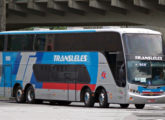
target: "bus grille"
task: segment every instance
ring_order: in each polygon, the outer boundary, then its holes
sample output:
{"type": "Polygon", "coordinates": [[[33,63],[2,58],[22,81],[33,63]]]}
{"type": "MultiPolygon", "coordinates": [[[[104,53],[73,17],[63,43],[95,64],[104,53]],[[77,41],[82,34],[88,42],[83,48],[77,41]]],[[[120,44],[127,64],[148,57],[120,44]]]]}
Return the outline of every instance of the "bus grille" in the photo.
{"type": "Polygon", "coordinates": [[[142,92],[142,95],[145,96],[159,96],[163,94],[163,92],[142,92]]]}

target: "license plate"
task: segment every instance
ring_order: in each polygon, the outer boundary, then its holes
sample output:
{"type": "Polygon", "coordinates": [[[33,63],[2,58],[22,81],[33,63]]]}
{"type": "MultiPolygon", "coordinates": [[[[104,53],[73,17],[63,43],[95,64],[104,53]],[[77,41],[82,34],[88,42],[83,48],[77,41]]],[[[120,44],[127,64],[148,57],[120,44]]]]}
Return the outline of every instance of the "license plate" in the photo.
{"type": "Polygon", "coordinates": [[[149,99],[148,102],[150,103],[154,103],[155,101],[155,99],[149,99]]]}

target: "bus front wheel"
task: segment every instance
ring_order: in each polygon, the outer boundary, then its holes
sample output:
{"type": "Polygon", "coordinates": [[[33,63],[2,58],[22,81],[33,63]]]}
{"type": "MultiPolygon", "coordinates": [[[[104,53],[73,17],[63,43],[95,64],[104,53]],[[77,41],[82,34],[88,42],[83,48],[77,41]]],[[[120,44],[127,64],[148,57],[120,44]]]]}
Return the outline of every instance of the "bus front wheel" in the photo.
{"type": "Polygon", "coordinates": [[[98,97],[99,105],[101,108],[105,108],[109,107],[107,96],[107,94],[105,90],[103,88],[100,92],[98,97]]]}
{"type": "Polygon", "coordinates": [[[90,89],[88,88],[87,88],[84,93],[84,103],[86,107],[93,107],[94,105],[94,96],[93,98],[92,93],[90,89]]]}
{"type": "Polygon", "coordinates": [[[128,108],[129,106],[129,104],[120,104],[120,107],[123,108],[128,108]]]}
{"type": "Polygon", "coordinates": [[[35,94],[34,89],[31,85],[27,90],[26,93],[26,97],[27,103],[35,103],[35,94]]]}
{"type": "Polygon", "coordinates": [[[25,101],[25,99],[22,88],[19,86],[16,88],[15,97],[15,99],[17,103],[24,103],[25,101]]]}
{"type": "Polygon", "coordinates": [[[145,106],[145,104],[135,104],[135,107],[138,109],[143,109],[145,106]]]}

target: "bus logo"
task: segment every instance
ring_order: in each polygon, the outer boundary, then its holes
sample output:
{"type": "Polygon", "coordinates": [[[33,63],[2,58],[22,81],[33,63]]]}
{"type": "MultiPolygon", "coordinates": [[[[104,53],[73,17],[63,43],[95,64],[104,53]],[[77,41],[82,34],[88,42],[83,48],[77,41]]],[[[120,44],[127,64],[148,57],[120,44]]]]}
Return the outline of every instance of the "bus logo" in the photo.
{"type": "Polygon", "coordinates": [[[107,74],[104,70],[101,74],[101,78],[104,79],[106,79],[106,76],[107,74]]]}
{"type": "Polygon", "coordinates": [[[35,55],[37,54],[35,52],[31,52],[25,53],[23,52],[20,54],[22,58],[21,59],[20,63],[16,77],[16,80],[25,80],[29,82],[30,82],[33,72],[32,71],[33,64],[35,64],[37,59],[35,55]]]}
{"type": "Polygon", "coordinates": [[[54,55],[54,61],[57,62],[87,62],[87,55],[54,55]]]}
{"type": "Polygon", "coordinates": [[[163,60],[163,58],[158,56],[135,56],[135,59],[138,60],[163,60]]]}

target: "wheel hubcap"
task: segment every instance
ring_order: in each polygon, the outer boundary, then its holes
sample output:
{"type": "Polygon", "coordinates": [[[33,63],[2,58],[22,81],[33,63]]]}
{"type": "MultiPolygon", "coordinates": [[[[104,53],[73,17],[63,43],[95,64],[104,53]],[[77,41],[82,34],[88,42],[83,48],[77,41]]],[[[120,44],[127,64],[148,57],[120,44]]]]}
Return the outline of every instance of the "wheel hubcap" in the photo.
{"type": "Polygon", "coordinates": [[[28,95],[28,100],[31,101],[33,100],[34,96],[34,94],[32,90],[29,90],[28,95]]]}
{"type": "Polygon", "coordinates": [[[99,101],[101,105],[103,104],[104,100],[105,97],[103,93],[102,92],[99,96],[99,101]]]}
{"type": "Polygon", "coordinates": [[[90,96],[90,95],[87,91],[85,94],[85,103],[88,103],[90,96]]]}
{"type": "Polygon", "coordinates": [[[19,89],[17,92],[17,100],[20,101],[22,96],[22,90],[19,89]]]}

